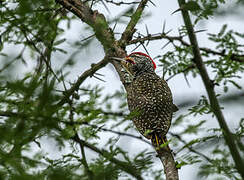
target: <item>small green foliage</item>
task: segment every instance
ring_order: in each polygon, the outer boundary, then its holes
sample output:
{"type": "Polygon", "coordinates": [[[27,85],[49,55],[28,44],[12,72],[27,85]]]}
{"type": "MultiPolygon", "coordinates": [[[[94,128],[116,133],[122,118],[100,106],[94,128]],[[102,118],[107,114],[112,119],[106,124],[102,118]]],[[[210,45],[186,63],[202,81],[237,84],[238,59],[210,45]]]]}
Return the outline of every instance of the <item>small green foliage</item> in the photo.
{"type": "Polygon", "coordinates": [[[211,109],[211,108],[206,97],[205,96],[201,96],[201,98],[196,106],[194,106],[189,109],[191,115],[192,113],[195,117],[198,114],[202,115],[203,114],[208,114],[212,112],[211,109]]]}
{"type": "Polygon", "coordinates": [[[239,177],[234,174],[233,175],[234,164],[232,164],[229,160],[229,153],[226,149],[222,149],[222,148],[217,146],[212,152],[215,158],[211,159],[211,162],[209,163],[203,164],[200,168],[199,176],[202,177],[207,177],[210,175],[217,174],[221,174],[226,177],[232,179],[239,179],[239,177]]]}
{"type": "Polygon", "coordinates": [[[201,8],[197,2],[193,1],[188,1],[188,2],[184,4],[181,8],[183,10],[191,11],[192,12],[201,10],[201,8]]]}
{"type": "Polygon", "coordinates": [[[153,155],[151,153],[144,150],[144,151],[141,152],[136,155],[133,159],[134,164],[138,171],[146,173],[150,173],[150,169],[153,165],[153,155]]]}
{"type": "Polygon", "coordinates": [[[160,148],[163,148],[168,146],[168,145],[171,141],[171,139],[166,142],[160,145],[160,148]]]}
{"type": "Polygon", "coordinates": [[[90,168],[92,172],[95,172],[94,176],[94,180],[106,179],[107,180],[113,180],[118,178],[120,172],[117,166],[114,164],[108,161],[102,157],[100,157],[96,159],[90,164],[90,168]]]}
{"type": "Polygon", "coordinates": [[[172,77],[176,74],[182,73],[186,76],[190,73],[192,73],[193,76],[196,76],[196,72],[194,67],[192,65],[192,57],[193,59],[192,53],[192,49],[189,47],[185,47],[174,45],[175,50],[169,51],[160,57],[160,61],[163,65],[164,71],[163,77],[165,77],[167,74],[170,78],[172,75],[172,77]]]}
{"type": "Polygon", "coordinates": [[[182,114],[180,115],[176,118],[174,120],[172,124],[174,126],[180,125],[185,119],[187,116],[188,115],[184,115],[182,114]]]}
{"type": "Polygon", "coordinates": [[[176,161],[176,168],[179,169],[183,166],[186,165],[188,164],[184,161],[179,162],[177,161],[176,161]]]}
{"type": "Polygon", "coordinates": [[[62,136],[66,137],[68,139],[72,138],[75,134],[75,131],[73,126],[66,126],[66,127],[62,132],[62,136]]]}
{"type": "Polygon", "coordinates": [[[212,68],[213,68],[213,72],[216,74],[214,79],[215,83],[219,84],[223,84],[224,92],[228,92],[228,84],[230,84],[239,89],[243,88],[238,84],[236,80],[241,78],[238,74],[244,72],[244,69],[243,64],[237,61],[233,61],[233,59],[235,55],[233,54],[243,54],[244,51],[242,49],[243,45],[237,42],[236,38],[236,33],[231,30],[227,32],[227,25],[223,25],[223,26],[218,34],[209,34],[209,39],[217,44],[216,49],[217,49],[221,52],[225,53],[227,55],[224,57],[222,57],[218,60],[212,61],[206,64],[212,68]]]}
{"type": "Polygon", "coordinates": [[[192,11],[192,14],[196,16],[196,18],[195,23],[196,23],[200,20],[204,19],[208,19],[208,18],[212,17],[218,8],[220,4],[224,4],[225,2],[225,0],[210,0],[212,1],[204,0],[196,0],[192,2],[199,4],[197,5],[201,7],[201,12],[200,10],[198,11],[192,11]]]}
{"type": "Polygon", "coordinates": [[[192,123],[192,125],[188,125],[188,126],[184,131],[183,133],[188,134],[198,134],[196,133],[200,132],[201,127],[206,121],[207,120],[203,120],[198,123],[193,125],[192,123]]]}
{"type": "Polygon", "coordinates": [[[148,136],[151,132],[152,134],[152,130],[149,130],[149,129],[145,131],[144,136],[148,136]]]}

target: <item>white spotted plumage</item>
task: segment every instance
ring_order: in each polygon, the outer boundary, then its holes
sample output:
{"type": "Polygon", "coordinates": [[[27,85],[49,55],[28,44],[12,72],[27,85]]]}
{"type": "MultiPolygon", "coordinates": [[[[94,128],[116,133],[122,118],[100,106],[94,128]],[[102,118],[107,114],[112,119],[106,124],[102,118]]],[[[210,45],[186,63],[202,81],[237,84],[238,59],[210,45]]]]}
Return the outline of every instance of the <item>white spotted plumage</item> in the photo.
{"type": "Polygon", "coordinates": [[[135,63],[130,65],[127,67],[134,76],[132,82],[128,85],[127,94],[127,99],[130,112],[139,112],[132,118],[133,122],[140,133],[146,137],[146,138],[151,139],[151,133],[156,133],[161,135],[159,136],[165,136],[170,126],[173,112],[176,111],[176,107],[173,103],[172,96],[171,92],[166,82],[158,76],[154,71],[155,66],[152,61],[148,57],[141,54],[134,54],[129,57],[134,59],[135,63]],[[152,132],[147,134],[146,132],[152,132]]]}

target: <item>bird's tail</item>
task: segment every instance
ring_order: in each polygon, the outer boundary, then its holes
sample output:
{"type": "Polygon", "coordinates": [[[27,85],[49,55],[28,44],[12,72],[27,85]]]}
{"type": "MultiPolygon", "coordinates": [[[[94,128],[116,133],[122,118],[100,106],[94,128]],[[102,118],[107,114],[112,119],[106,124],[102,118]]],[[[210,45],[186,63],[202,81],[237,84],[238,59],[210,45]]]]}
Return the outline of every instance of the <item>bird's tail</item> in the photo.
{"type": "Polygon", "coordinates": [[[164,150],[169,151],[171,151],[168,145],[169,141],[168,143],[166,136],[164,136],[160,133],[154,132],[152,135],[151,141],[153,146],[155,147],[156,151],[160,152],[160,151],[164,150]]]}
{"type": "Polygon", "coordinates": [[[169,142],[168,140],[167,142],[166,136],[161,133],[159,133],[153,132],[151,138],[152,144],[154,147],[157,153],[157,156],[161,161],[164,167],[164,171],[166,175],[166,179],[177,180],[179,180],[177,167],[177,163],[174,159],[174,155],[170,148],[168,144],[169,142]]]}

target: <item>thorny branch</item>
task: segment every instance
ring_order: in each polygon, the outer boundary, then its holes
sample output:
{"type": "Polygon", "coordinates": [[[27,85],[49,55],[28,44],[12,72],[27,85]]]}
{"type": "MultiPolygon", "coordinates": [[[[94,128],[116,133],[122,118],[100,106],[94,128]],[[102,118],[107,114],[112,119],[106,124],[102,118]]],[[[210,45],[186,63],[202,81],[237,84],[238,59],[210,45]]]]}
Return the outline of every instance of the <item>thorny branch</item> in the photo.
{"type": "MultiPolygon", "coordinates": [[[[196,154],[197,154],[202,157],[209,162],[212,162],[211,159],[204,154],[200,152],[197,151],[189,146],[186,146],[188,150],[196,154]]],[[[174,137],[175,137],[184,144],[187,145],[187,142],[181,138],[181,136],[177,134],[169,132],[170,135],[174,137]]],[[[180,153],[178,152],[180,151],[176,152],[176,153],[180,153]]]]}
{"type": "MultiPolygon", "coordinates": [[[[93,28],[96,38],[99,40],[103,47],[107,57],[112,56],[124,57],[126,54],[124,49],[128,43],[132,38],[135,31],[135,27],[139,20],[146,5],[149,0],[141,0],[136,10],[133,14],[125,30],[122,34],[121,39],[118,41],[115,40],[114,35],[107,22],[103,14],[102,14],[97,11],[93,11],[88,5],[81,1],[77,0],[57,0],[55,1],[63,6],[63,7],[72,12],[79,17],[82,21],[86,23],[93,28]]],[[[173,157],[172,159],[172,154],[163,153],[160,159],[164,158],[163,163],[166,174],[166,177],[173,177],[173,179],[178,179],[178,172],[175,167],[175,163],[173,157]],[[175,175],[176,177],[171,176],[175,175]]],[[[86,78],[82,79],[73,87],[71,89],[65,96],[57,105],[62,105],[67,102],[68,99],[87,77],[90,73],[93,74],[102,67],[98,65],[96,69],[91,68],[84,77],[86,78]]],[[[112,61],[111,63],[113,64],[119,75],[122,83],[124,84],[126,90],[128,88],[124,80],[124,75],[121,70],[122,69],[121,65],[117,62],[112,61]]],[[[80,140],[77,135],[74,139],[76,142],[81,143],[85,146],[97,152],[102,155],[104,155],[104,153],[98,149],[91,146],[84,141],[80,140]]],[[[127,167],[121,166],[121,168],[130,173],[133,168],[129,168],[127,167]]],[[[137,174],[132,174],[138,179],[143,179],[137,174]]],[[[113,158],[109,157],[112,163],[113,158]]],[[[106,62],[104,66],[107,64],[106,62]]],[[[116,163],[119,164],[119,162],[116,163]]]]}
{"type": "Polygon", "coordinates": [[[126,2],[122,1],[118,2],[114,2],[113,0],[104,0],[108,3],[109,3],[113,4],[117,6],[124,5],[128,5],[139,4],[139,2],[138,1],[126,2]]]}
{"type": "Polygon", "coordinates": [[[67,102],[68,102],[70,96],[74,94],[74,92],[79,90],[80,85],[89,77],[92,77],[96,72],[97,71],[105,66],[109,63],[109,59],[107,57],[103,57],[105,58],[99,62],[95,64],[92,64],[90,69],[86,70],[83,74],[80,75],[77,81],[73,84],[71,88],[65,91],[64,92],[64,96],[57,104],[57,106],[61,106],[67,102]]]}
{"type": "Polygon", "coordinates": [[[101,127],[97,127],[100,129],[104,131],[109,132],[116,134],[120,136],[125,136],[134,138],[139,140],[142,141],[147,144],[152,145],[152,144],[145,140],[144,140],[142,136],[137,136],[132,134],[121,132],[108,129],[101,127]]]}
{"type": "Polygon", "coordinates": [[[77,16],[84,22],[90,26],[93,30],[97,39],[98,39],[104,48],[106,54],[109,52],[114,52],[118,54],[119,55],[121,55],[121,50],[117,45],[114,36],[113,32],[109,26],[103,14],[98,12],[97,10],[93,11],[88,5],[87,3],[83,3],[82,1],[78,0],[56,0],[56,2],[60,4],[65,8],[76,15],[77,16]]]}
{"type": "MultiPolygon", "coordinates": [[[[180,153],[178,152],[182,150],[186,147],[189,151],[198,155],[204,159],[208,162],[214,165],[214,161],[210,158],[201,152],[200,152],[196,150],[190,146],[188,144],[184,139],[182,139],[180,135],[173,133],[169,132],[170,135],[177,138],[178,140],[184,144],[183,148],[182,148],[178,151],[175,153],[180,153]]],[[[220,169],[227,174],[229,174],[229,172],[225,170],[227,169],[225,168],[220,169]]],[[[216,136],[211,136],[214,137],[216,136]]],[[[235,135],[234,133],[233,135],[235,135]]]]}
{"type": "Polygon", "coordinates": [[[89,180],[93,180],[93,174],[91,170],[89,168],[86,158],[84,147],[80,142],[79,144],[80,148],[82,157],[82,160],[81,160],[85,168],[88,175],[89,180]]]}
{"type": "MultiPolygon", "coordinates": [[[[199,71],[201,77],[206,89],[209,99],[211,107],[212,110],[216,117],[220,127],[222,128],[224,138],[228,146],[233,159],[235,163],[236,168],[243,179],[244,177],[244,173],[243,169],[244,165],[244,161],[239,152],[234,138],[227,124],[218,101],[212,82],[210,79],[202,58],[195,33],[193,27],[188,11],[184,10],[181,10],[182,15],[188,34],[188,36],[192,46],[192,50],[194,55],[194,62],[196,65],[199,71]]],[[[179,7],[181,7],[186,4],[185,0],[178,0],[179,7]]]]}
{"type": "MultiPolygon", "coordinates": [[[[31,45],[32,45],[32,46],[36,51],[37,52],[39,53],[41,60],[43,60],[45,63],[48,69],[54,76],[58,81],[59,79],[53,70],[50,64],[50,58],[49,60],[51,53],[50,55],[51,51],[49,51],[50,49],[50,47],[45,49],[48,50],[44,52],[46,53],[41,52],[41,49],[40,51],[38,47],[37,47],[35,42],[28,38],[27,34],[25,30],[22,29],[25,28],[21,25],[19,28],[22,32],[24,36],[25,37],[27,42],[31,45]]],[[[52,45],[54,40],[54,38],[51,43],[52,45]]]]}
{"type": "Polygon", "coordinates": [[[122,34],[120,41],[119,41],[121,46],[124,47],[125,47],[132,38],[133,35],[136,30],[135,31],[135,27],[138,22],[145,7],[148,1],[149,0],[142,0],[138,6],[136,10],[133,15],[132,15],[130,20],[125,30],[122,34]]]}
{"type": "MultiPolygon", "coordinates": [[[[109,129],[102,127],[100,127],[94,124],[90,124],[86,122],[80,122],[82,123],[76,122],[75,122],[72,124],[86,125],[96,129],[101,130],[106,132],[110,132],[116,134],[120,136],[125,136],[134,138],[143,142],[147,144],[151,145],[153,145],[144,139],[142,138],[144,137],[134,135],[132,134],[121,132],[109,129]]],[[[60,121],[63,122],[65,124],[70,124],[65,121],[60,121]]]]}
{"type": "MultiPolygon", "coordinates": [[[[60,4],[65,8],[79,17],[82,21],[86,23],[93,28],[95,35],[100,42],[104,48],[106,54],[104,59],[98,63],[94,65],[90,69],[86,71],[81,75],[76,83],[66,92],[64,92],[64,96],[63,99],[56,105],[62,105],[66,103],[68,99],[78,88],[81,84],[87,77],[91,76],[98,70],[105,66],[109,63],[109,56],[115,56],[124,57],[126,54],[124,50],[120,47],[118,45],[117,40],[116,42],[114,36],[113,32],[108,25],[108,24],[103,14],[99,13],[98,11],[94,11],[86,4],[78,0],[56,0],[56,2],[60,4]]],[[[124,77],[122,72],[121,71],[122,68],[119,63],[113,62],[112,62],[120,76],[122,82],[124,82],[123,77],[124,77]]]]}
{"type": "MultiPolygon", "coordinates": [[[[101,44],[104,46],[105,52],[107,48],[108,49],[117,49],[118,53],[116,54],[125,54],[117,44],[114,39],[113,34],[111,30],[108,26],[104,16],[96,11],[92,11],[89,7],[82,3],[78,1],[74,0],[56,0],[56,1],[75,14],[79,17],[85,22],[89,25],[92,26],[95,32],[96,38],[99,34],[101,44]],[[98,28],[99,25],[96,26],[97,21],[101,21],[102,20],[106,26],[105,29],[104,29],[100,27],[98,28]],[[108,34],[108,38],[106,37],[108,34]]],[[[59,106],[65,104],[70,96],[76,91],[77,91],[79,87],[87,77],[94,75],[94,73],[105,66],[110,62],[107,56],[103,60],[96,64],[93,64],[91,68],[83,73],[78,79],[74,85],[68,90],[64,92],[64,96],[62,100],[57,104],[59,106]]],[[[125,40],[123,39],[130,40],[128,36],[132,36],[134,32],[134,28],[139,19],[142,12],[147,2],[146,0],[140,2],[136,11],[135,12],[132,16],[129,24],[126,28],[125,32],[120,41],[125,40]],[[134,16],[139,16],[135,19],[134,16]]],[[[112,62],[120,76],[123,83],[123,76],[122,74],[120,65],[116,62],[112,62]]]]}
{"type": "MultiPolygon", "coordinates": [[[[143,43],[147,41],[151,41],[155,40],[166,39],[172,42],[173,41],[178,41],[185,46],[187,46],[188,47],[192,45],[182,39],[184,38],[180,36],[169,36],[164,33],[160,34],[148,34],[148,35],[144,37],[139,37],[134,39],[130,41],[129,41],[128,45],[139,43],[143,43]]],[[[224,52],[224,51],[221,52],[213,50],[209,48],[203,47],[199,47],[200,50],[211,54],[220,56],[225,57],[229,55],[224,52]]],[[[244,62],[244,55],[240,55],[236,54],[233,53],[230,58],[231,60],[236,61],[242,63],[244,62]]]]}
{"type": "Polygon", "coordinates": [[[139,180],[143,180],[143,179],[140,174],[141,173],[138,173],[135,167],[124,161],[119,160],[111,156],[111,154],[107,151],[103,149],[101,150],[93,145],[79,138],[80,137],[76,134],[72,139],[79,144],[86,147],[99,154],[118,166],[124,171],[139,180]]]}
{"type": "MultiPolygon", "coordinates": [[[[88,178],[89,180],[93,180],[93,173],[89,168],[86,158],[85,152],[83,144],[79,143],[81,154],[82,159],[81,160],[82,163],[88,176],[88,178]]],[[[69,118],[69,122],[72,126],[74,123],[74,109],[73,104],[74,96],[71,97],[73,98],[69,101],[70,111],[69,118]]],[[[78,136],[78,135],[75,129],[76,128],[73,128],[75,132],[75,136],[79,137],[78,136]]]]}

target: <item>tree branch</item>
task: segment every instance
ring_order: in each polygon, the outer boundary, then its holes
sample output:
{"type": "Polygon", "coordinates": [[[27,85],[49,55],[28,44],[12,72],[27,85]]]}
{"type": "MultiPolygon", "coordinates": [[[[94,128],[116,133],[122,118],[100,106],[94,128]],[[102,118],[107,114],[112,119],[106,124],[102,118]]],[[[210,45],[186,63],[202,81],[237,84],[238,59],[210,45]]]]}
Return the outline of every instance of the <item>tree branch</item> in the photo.
{"type": "MultiPolygon", "coordinates": [[[[194,56],[194,60],[193,60],[196,65],[198,69],[206,89],[209,99],[212,110],[214,113],[217,119],[219,124],[223,131],[223,135],[226,142],[229,148],[231,154],[235,163],[235,165],[240,175],[244,178],[244,170],[243,172],[244,163],[242,157],[241,157],[235,142],[235,140],[232,135],[228,127],[217,98],[214,89],[214,87],[210,79],[207,71],[203,62],[202,58],[195,33],[193,27],[188,11],[187,11],[183,9],[181,10],[184,22],[188,33],[189,39],[191,43],[194,56]]],[[[182,7],[185,5],[185,0],[178,0],[179,6],[182,7]]]]}
{"type": "MultiPolygon", "coordinates": [[[[120,136],[125,136],[129,137],[134,138],[143,142],[147,144],[152,146],[152,144],[150,143],[141,136],[137,136],[132,134],[122,132],[116,131],[109,129],[101,127],[98,126],[94,124],[90,124],[86,122],[74,122],[70,123],[72,122],[62,121],[63,120],[59,121],[65,124],[69,124],[72,125],[76,124],[79,125],[83,125],[90,126],[90,127],[105,131],[106,132],[110,132],[116,134],[120,136]]],[[[1,117],[1,113],[0,115],[1,117]]]]}
{"type": "Polygon", "coordinates": [[[132,134],[121,132],[116,131],[109,129],[97,126],[98,125],[93,125],[86,123],[82,123],[85,125],[91,126],[91,127],[100,129],[106,132],[109,132],[119,135],[131,137],[139,140],[142,141],[147,144],[151,145],[153,145],[144,139],[142,138],[144,137],[134,135],[132,134]]]}
{"type": "Polygon", "coordinates": [[[79,138],[80,137],[76,134],[72,139],[79,144],[86,147],[99,154],[118,166],[124,171],[134,177],[138,180],[143,180],[143,179],[139,173],[137,172],[136,167],[135,167],[124,161],[119,160],[115,158],[113,158],[109,152],[103,149],[101,150],[98,148],[94,146],[79,138]]]}
{"type": "Polygon", "coordinates": [[[26,118],[27,116],[25,114],[13,112],[11,111],[1,111],[0,109],[0,116],[7,117],[15,117],[26,118]]]}
{"type": "MultiPolygon", "coordinates": [[[[204,154],[200,152],[196,151],[196,150],[189,146],[186,146],[188,143],[184,140],[182,139],[180,135],[173,133],[170,132],[169,134],[174,137],[175,137],[181,142],[185,145],[184,147],[185,147],[190,151],[202,157],[209,162],[212,163],[212,160],[204,154]]],[[[182,150],[184,150],[182,148],[178,151],[176,152],[178,153],[182,150]]]]}
{"type": "Polygon", "coordinates": [[[176,169],[176,164],[174,159],[174,155],[172,151],[168,145],[167,146],[167,147],[160,148],[159,150],[156,148],[155,148],[157,152],[158,156],[164,167],[164,171],[166,175],[166,180],[179,180],[178,171],[177,167],[176,169]]]}
{"type": "Polygon", "coordinates": [[[88,179],[91,180],[93,180],[93,174],[91,170],[90,170],[86,159],[84,147],[80,142],[79,144],[80,148],[82,157],[82,160],[81,160],[83,164],[88,175],[88,179]]]}
{"type": "MultiPolygon", "coordinates": [[[[105,51],[106,56],[105,57],[102,61],[96,64],[90,69],[83,73],[73,87],[67,91],[66,91],[64,96],[63,99],[56,105],[62,105],[67,102],[68,98],[76,91],[84,80],[88,77],[92,75],[98,70],[105,66],[109,63],[109,57],[113,56],[124,57],[126,56],[126,53],[124,49],[123,49],[119,46],[117,41],[115,40],[113,32],[109,26],[103,14],[99,13],[98,11],[94,11],[85,3],[81,1],[77,0],[56,0],[56,2],[60,4],[65,8],[76,15],[84,22],[88,24],[93,30],[97,39],[99,40],[103,47],[105,51]]],[[[113,64],[119,75],[122,83],[126,86],[124,82],[124,73],[120,70],[122,69],[121,65],[117,62],[112,61],[111,63],[113,64]]]]}
{"type": "Polygon", "coordinates": [[[141,1],[133,15],[131,17],[130,21],[127,26],[125,30],[122,34],[120,41],[119,39],[119,45],[120,43],[121,47],[125,47],[132,38],[133,35],[136,30],[135,31],[135,27],[141,17],[143,11],[148,1],[149,0],[141,0],[141,1]]]}
{"type": "MultiPolygon", "coordinates": [[[[175,137],[181,142],[184,144],[183,148],[182,148],[178,151],[176,152],[178,153],[185,148],[187,148],[189,151],[198,155],[202,158],[206,160],[206,161],[210,163],[214,166],[215,166],[215,164],[214,160],[213,160],[201,152],[198,151],[194,149],[190,146],[188,144],[185,140],[182,139],[180,135],[172,133],[168,133],[171,135],[174,137],[175,137]]],[[[227,175],[231,172],[227,172],[229,171],[225,169],[227,168],[222,168],[221,171],[222,171],[227,175]]],[[[213,137],[215,137],[214,135],[213,137]]]]}
{"type": "Polygon", "coordinates": [[[85,3],[79,0],[56,0],[56,2],[60,4],[65,8],[71,12],[72,12],[77,16],[84,22],[88,24],[92,28],[95,33],[96,37],[100,42],[103,46],[105,50],[105,52],[110,49],[114,49],[116,47],[115,44],[115,40],[114,35],[107,22],[103,14],[99,13],[98,11],[94,11],[85,3]]]}
{"type": "MultiPolygon", "coordinates": [[[[114,35],[112,31],[109,27],[107,22],[103,14],[99,13],[98,11],[94,11],[83,2],[78,0],[56,0],[56,2],[60,4],[67,9],[72,12],[79,17],[82,21],[86,23],[93,28],[96,38],[100,41],[103,46],[105,53],[107,57],[113,56],[124,57],[126,56],[125,48],[128,43],[132,38],[135,31],[135,27],[141,17],[143,11],[146,5],[149,0],[141,0],[136,10],[133,14],[125,30],[122,34],[121,39],[118,41],[115,40],[114,35]]],[[[109,156],[108,152],[105,151],[101,151],[95,147],[83,141],[77,136],[75,136],[74,139],[76,142],[81,143],[85,146],[102,155],[118,165],[125,171],[138,179],[142,179],[142,177],[134,171],[134,167],[128,166],[128,164],[125,165],[125,162],[120,161],[109,156]]],[[[73,90],[68,91],[68,96],[66,95],[58,104],[59,106],[65,103],[69,99],[67,99],[80,85],[90,74],[95,74],[93,73],[97,70],[93,69],[87,73],[84,77],[80,78],[79,82],[71,89],[73,90]]],[[[165,153],[166,157],[162,160],[165,167],[165,173],[172,173],[168,169],[173,166],[167,167],[169,165],[174,164],[173,157],[171,153],[169,154],[165,153]]],[[[126,90],[128,88],[124,80],[124,74],[121,70],[122,68],[118,62],[112,61],[111,63],[113,64],[120,77],[122,83],[123,83],[126,90]]],[[[171,174],[166,174],[167,178],[171,176],[171,174]]],[[[100,67],[98,65],[98,70],[100,67]]],[[[178,172],[177,175],[178,178],[178,172]]]]}
{"type": "Polygon", "coordinates": [[[106,66],[109,62],[109,58],[105,56],[104,59],[99,62],[95,64],[92,64],[90,69],[86,70],[83,74],[79,76],[78,80],[75,82],[71,88],[63,92],[64,96],[57,104],[57,106],[61,106],[67,102],[68,102],[70,96],[72,96],[74,92],[79,90],[80,85],[87,79],[85,78],[91,77],[100,69],[106,66]]]}
{"type": "MultiPolygon", "coordinates": [[[[79,143],[81,154],[81,161],[84,167],[85,171],[86,172],[88,176],[88,180],[92,180],[94,179],[94,175],[92,171],[90,169],[86,159],[85,150],[83,144],[79,143]]],[[[72,125],[74,125],[74,112],[75,108],[73,106],[73,102],[74,98],[72,95],[72,99],[69,102],[70,110],[69,119],[70,121],[68,122],[72,125]]],[[[76,136],[78,137],[78,135],[75,127],[73,127],[73,130],[76,132],[75,135],[76,136]]]]}
{"type": "Polygon", "coordinates": [[[135,1],[129,2],[125,2],[121,1],[119,2],[115,2],[112,0],[104,0],[108,3],[110,3],[116,5],[116,6],[127,5],[139,4],[140,3],[135,1]]]}
{"type": "MultiPolygon", "coordinates": [[[[178,41],[182,44],[188,47],[189,47],[192,45],[183,40],[184,39],[180,36],[169,36],[164,33],[160,34],[150,34],[147,36],[143,37],[139,37],[128,42],[128,45],[139,43],[143,43],[147,41],[151,41],[155,40],[166,39],[172,42],[173,41],[178,41]]],[[[199,47],[200,50],[205,52],[207,53],[211,53],[211,54],[220,56],[225,57],[229,55],[224,53],[226,52],[221,52],[213,50],[209,48],[203,47],[199,47]]],[[[231,60],[236,61],[242,63],[244,63],[244,55],[240,55],[236,54],[233,53],[230,58],[231,60]]]]}
{"type": "MultiPolygon", "coordinates": [[[[117,44],[121,49],[125,49],[126,45],[128,45],[128,43],[132,38],[133,35],[135,31],[135,27],[141,17],[141,15],[146,5],[149,0],[142,0],[139,4],[136,10],[133,15],[132,15],[130,20],[125,30],[122,34],[121,38],[118,42],[117,44]]],[[[121,65],[117,62],[115,61],[110,62],[113,64],[120,77],[121,81],[123,84],[127,92],[127,85],[125,82],[124,77],[124,73],[121,71],[122,69],[121,65]]],[[[125,50],[124,53],[119,53],[123,56],[122,57],[126,56],[125,50]]]]}

